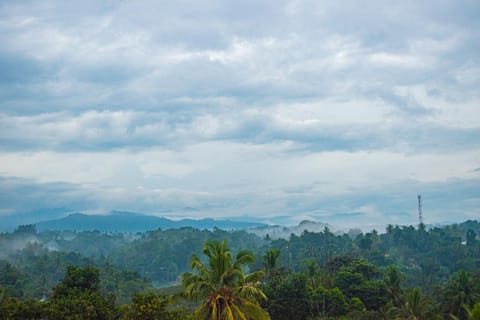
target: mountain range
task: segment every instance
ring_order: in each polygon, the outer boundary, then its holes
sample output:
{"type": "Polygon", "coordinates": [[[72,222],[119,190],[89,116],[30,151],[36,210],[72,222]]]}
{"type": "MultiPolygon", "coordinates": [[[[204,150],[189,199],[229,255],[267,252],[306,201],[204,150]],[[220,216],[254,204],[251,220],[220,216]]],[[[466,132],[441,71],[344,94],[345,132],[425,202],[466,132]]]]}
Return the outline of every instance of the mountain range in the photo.
{"type": "Polygon", "coordinates": [[[164,217],[160,217],[128,212],[121,212],[115,211],[105,215],[89,215],[81,213],[74,213],[62,218],[35,223],[37,231],[54,230],[90,231],[95,230],[106,232],[142,232],[159,229],[173,229],[185,227],[190,227],[200,229],[209,229],[218,228],[227,230],[253,228],[266,226],[265,224],[254,222],[214,219],[209,218],[197,220],[193,219],[172,220],[164,217]]]}

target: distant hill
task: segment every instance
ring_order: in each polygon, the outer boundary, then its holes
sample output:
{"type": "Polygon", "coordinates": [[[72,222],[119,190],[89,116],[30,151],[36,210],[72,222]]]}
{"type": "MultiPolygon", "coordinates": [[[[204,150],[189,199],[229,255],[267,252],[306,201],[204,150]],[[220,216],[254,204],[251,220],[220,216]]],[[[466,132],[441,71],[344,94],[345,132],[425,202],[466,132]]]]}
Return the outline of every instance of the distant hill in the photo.
{"type": "Polygon", "coordinates": [[[125,212],[112,212],[111,214],[105,215],[88,215],[81,213],[75,213],[59,219],[44,221],[35,224],[38,231],[53,230],[64,230],[87,231],[95,230],[107,232],[142,232],[159,229],[172,229],[186,227],[191,227],[199,229],[212,229],[215,227],[226,230],[242,229],[266,226],[265,224],[253,222],[236,221],[228,220],[204,219],[197,220],[193,219],[172,220],[162,217],[152,216],[135,213],[125,212]]]}
{"type": "MultiPolygon", "coordinates": [[[[252,233],[260,237],[264,238],[268,235],[270,239],[274,240],[282,238],[285,239],[289,239],[291,234],[300,235],[305,231],[314,232],[323,232],[327,226],[331,232],[335,230],[331,225],[324,223],[305,220],[300,222],[298,226],[284,226],[276,225],[270,226],[270,225],[249,229],[248,232],[252,233]]],[[[336,231],[338,233],[344,233],[336,231]]]]}

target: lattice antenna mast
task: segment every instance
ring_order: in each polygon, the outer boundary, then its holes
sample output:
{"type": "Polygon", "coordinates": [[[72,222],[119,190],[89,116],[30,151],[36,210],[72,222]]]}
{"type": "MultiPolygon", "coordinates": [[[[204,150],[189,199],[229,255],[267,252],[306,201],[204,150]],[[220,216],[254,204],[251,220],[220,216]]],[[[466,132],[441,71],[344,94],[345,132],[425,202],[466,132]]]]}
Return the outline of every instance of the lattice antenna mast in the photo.
{"type": "Polygon", "coordinates": [[[422,224],[423,222],[423,218],[422,203],[422,199],[421,195],[418,195],[418,213],[419,223],[422,224]]]}

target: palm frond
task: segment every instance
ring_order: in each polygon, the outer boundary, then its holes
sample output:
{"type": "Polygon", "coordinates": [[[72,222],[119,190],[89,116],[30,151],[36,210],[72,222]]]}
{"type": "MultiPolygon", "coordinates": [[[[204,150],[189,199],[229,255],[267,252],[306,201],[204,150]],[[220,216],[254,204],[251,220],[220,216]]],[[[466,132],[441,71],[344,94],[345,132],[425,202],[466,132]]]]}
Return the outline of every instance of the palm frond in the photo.
{"type": "Polygon", "coordinates": [[[238,297],[246,299],[249,301],[255,302],[259,300],[267,300],[267,297],[261,289],[253,286],[244,285],[246,286],[242,286],[235,288],[235,294],[239,296],[238,297]]]}
{"type": "Polygon", "coordinates": [[[245,282],[248,283],[252,283],[256,284],[258,282],[265,276],[265,272],[261,270],[259,270],[251,273],[245,276],[245,282]]]}
{"type": "Polygon", "coordinates": [[[190,265],[191,269],[196,270],[201,273],[204,274],[208,274],[208,269],[205,265],[200,259],[197,255],[193,254],[191,260],[190,265]]]}
{"type": "Polygon", "coordinates": [[[234,319],[243,320],[248,320],[245,314],[241,311],[239,307],[238,308],[235,304],[231,304],[233,305],[231,306],[234,317],[234,319]]]}
{"type": "Polygon", "coordinates": [[[271,320],[270,315],[264,310],[263,310],[259,304],[244,300],[238,307],[242,312],[248,319],[263,320],[271,320]]]}
{"type": "Polygon", "coordinates": [[[237,268],[240,269],[245,266],[254,262],[255,260],[254,256],[250,251],[246,250],[241,250],[243,251],[238,252],[233,267],[237,269],[237,268]]]}
{"type": "Polygon", "coordinates": [[[224,309],[222,313],[222,320],[235,320],[238,318],[235,318],[231,307],[231,304],[226,304],[224,309]]]}

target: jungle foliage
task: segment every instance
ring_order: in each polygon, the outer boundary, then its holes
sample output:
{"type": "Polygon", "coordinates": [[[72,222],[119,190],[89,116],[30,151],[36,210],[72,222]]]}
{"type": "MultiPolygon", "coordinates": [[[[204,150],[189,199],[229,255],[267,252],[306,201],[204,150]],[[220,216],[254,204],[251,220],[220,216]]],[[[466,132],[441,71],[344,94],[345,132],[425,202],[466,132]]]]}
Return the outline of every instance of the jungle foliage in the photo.
{"type": "Polygon", "coordinates": [[[227,301],[234,319],[241,318],[238,306],[247,306],[242,313],[248,319],[279,319],[479,319],[480,299],[480,222],[468,221],[460,224],[430,228],[424,226],[388,226],[383,234],[373,231],[356,235],[334,234],[327,228],[322,232],[304,232],[298,236],[292,234],[289,239],[262,239],[245,231],[199,230],[188,228],[173,230],[158,230],[137,234],[59,231],[38,233],[33,226],[21,226],[15,232],[0,234],[0,319],[222,319],[227,301]],[[218,308],[212,313],[208,305],[218,308]]]}

